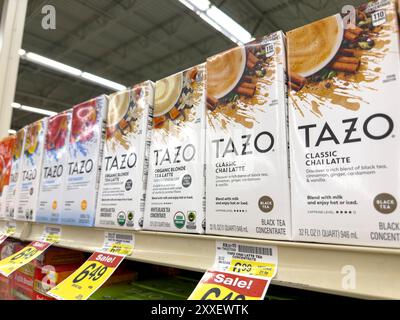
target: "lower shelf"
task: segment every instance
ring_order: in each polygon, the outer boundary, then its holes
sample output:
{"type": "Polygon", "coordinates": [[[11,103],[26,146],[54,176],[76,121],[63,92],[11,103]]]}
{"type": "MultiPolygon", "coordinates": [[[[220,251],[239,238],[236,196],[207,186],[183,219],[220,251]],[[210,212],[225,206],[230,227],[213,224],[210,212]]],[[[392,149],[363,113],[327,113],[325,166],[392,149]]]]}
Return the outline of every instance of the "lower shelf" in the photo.
{"type": "MultiPolygon", "coordinates": [[[[135,246],[134,253],[127,259],[195,271],[204,271],[213,265],[215,254],[215,240],[237,241],[242,243],[277,246],[279,259],[278,274],[273,283],[278,285],[352,297],[378,299],[400,299],[400,249],[389,249],[291,242],[257,240],[238,238],[218,237],[142,231],[140,232],[130,232],[135,234],[135,246]]],[[[57,246],[89,252],[95,251],[103,245],[105,229],[62,226],[61,240],[57,246]]],[[[17,230],[15,237],[21,240],[28,241],[39,240],[45,225],[17,222],[17,230]]],[[[0,221],[0,231],[6,223],[0,221]]]]}

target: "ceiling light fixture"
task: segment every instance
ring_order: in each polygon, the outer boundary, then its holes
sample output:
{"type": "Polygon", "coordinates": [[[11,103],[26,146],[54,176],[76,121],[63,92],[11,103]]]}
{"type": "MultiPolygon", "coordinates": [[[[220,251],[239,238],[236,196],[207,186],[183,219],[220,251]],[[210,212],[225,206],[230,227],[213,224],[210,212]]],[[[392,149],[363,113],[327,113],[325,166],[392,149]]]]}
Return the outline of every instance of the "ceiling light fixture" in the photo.
{"type": "Polygon", "coordinates": [[[27,52],[23,49],[19,49],[19,54],[21,58],[28,61],[42,66],[50,69],[56,71],[76,77],[96,84],[117,91],[126,89],[126,86],[104,78],[85,72],[81,70],[48,58],[37,54],[32,52],[27,52]]]}
{"type": "Polygon", "coordinates": [[[52,111],[38,108],[24,105],[18,104],[20,103],[13,103],[11,104],[12,108],[27,112],[44,115],[47,116],[53,116],[57,114],[57,112],[52,111]]]}
{"type": "Polygon", "coordinates": [[[244,28],[225,13],[221,10],[215,6],[211,4],[209,0],[178,0],[185,6],[198,15],[206,22],[218,31],[225,35],[225,36],[238,45],[242,45],[250,41],[254,40],[251,34],[244,28]]]}

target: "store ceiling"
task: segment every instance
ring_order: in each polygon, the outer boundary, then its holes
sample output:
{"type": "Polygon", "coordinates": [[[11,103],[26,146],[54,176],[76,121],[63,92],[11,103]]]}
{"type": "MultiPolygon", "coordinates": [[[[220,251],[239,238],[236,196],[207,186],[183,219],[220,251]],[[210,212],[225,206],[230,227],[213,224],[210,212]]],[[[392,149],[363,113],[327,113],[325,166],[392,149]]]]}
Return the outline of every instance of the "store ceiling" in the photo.
{"type": "MultiPolygon", "coordinates": [[[[128,86],[147,79],[156,80],[185,68],[202,62],[209,56],[234,46],[233,43],[206,23],[177,0],[30,0],[29,2],[22,48],[128,86]],[[45,4],[52,4],[56,9],[56,30],[44,30],[41,25],[44,15],[40,12],[45,4]]],[[[339,12],[343,5],[349,3],[355,4],[361,1],[341,0],[215,0],[210,1],[243,26],[256,37],[281,29],[286,31],[326,16],[339,12]]],[[[17,103],[55,111],[65,110],[73,105],[102,93],[111,93],[102,87],[40,67],[27,61],[21,61],[15,99],[17,103]]],[[[12,128],[17,129],[43,116],[14,109],[12,128]]]]}

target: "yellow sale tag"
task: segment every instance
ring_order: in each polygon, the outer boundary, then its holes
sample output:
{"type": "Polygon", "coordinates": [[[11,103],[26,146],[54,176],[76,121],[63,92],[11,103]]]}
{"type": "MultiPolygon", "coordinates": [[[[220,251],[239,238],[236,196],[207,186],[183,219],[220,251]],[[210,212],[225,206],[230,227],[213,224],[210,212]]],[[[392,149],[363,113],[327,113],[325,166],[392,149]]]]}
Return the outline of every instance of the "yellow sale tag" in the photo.
{"type": "Polygon", "coordinates": [[[41,237],[41,241],[53,243],[57,243],[60,242],[61,236],[61,227],[55,227],[45,226],[44,231],[41,237]]]}
{"type": "Polygon", "coordinates": [[[240,259],[236,259],[232,258],[228,271],[235,272],[239,274],[243,274],[264,277],[273,278],[275,274],[276,270],[276,264],[268,263],[260,261],[253,261],[240,259]]]}
{"type": "Polygon", "coordinates": [[[35,259],[43,253],[47,248],[51,246],[51,243],[38,241],[31,242],[32,243],[16,253],[12,255],[7,258],[0,261],[0,272],[3,276],[8,277],[15,271],[21,267],[35,259]]]}
{"type": "Polygon", "coordinates": [[[191,295],[188,300],[263,300],[269,285],[269,279],[266,279],[232,273],[209,270],[205,274],[191,295]]]}
{"type": "Polygon", "coordinates": [[[82,266],[66,279],[51,290],[46,294],[59,300],[86,300],[108,280],[123,260],[124,256],[100,252],[95,252],[82,266]]]}
{"type": "Polygon", "coordinates": [[[122,255],[127,256],[132,254],[133,250],[133,246],[128,244],[116,243],[115,243],[105,250],[105,251],[110,253],[122,255]]]}

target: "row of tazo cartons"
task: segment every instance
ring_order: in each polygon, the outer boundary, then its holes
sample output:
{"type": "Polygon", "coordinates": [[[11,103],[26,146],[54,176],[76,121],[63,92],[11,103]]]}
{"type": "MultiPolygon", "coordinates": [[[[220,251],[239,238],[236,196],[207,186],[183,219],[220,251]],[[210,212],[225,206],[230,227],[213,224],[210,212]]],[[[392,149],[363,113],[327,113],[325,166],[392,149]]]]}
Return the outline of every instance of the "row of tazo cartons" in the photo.
{"type": "Polygon", "coordinates": [[[206,63],[158,81],[155,85],[147,82],[109,97],[107,123],[103,130],[107,101],[105,96],[76,107],[71,111],[49,119],[46,141],[38,140],[46,145],[41,173],[36,176],[24,168],[31,168],[38,145],[28,136],[32,126],[27,128],[27,145],[23,148],[24,130],[17,134],[17,150],[25,150],[23,164],[19,165],[18,152],[14,152],[12,175],[22,170],[17,179],[12,179],[6,197],[6,214],[10,215],[16,202],[16,219],[34,219],[45,222],[85,225],[102,227],[213,234],[257,238],[396,247],[400,246],[400,212],[397,202],[400,195],[400,142],[399,131],[400,109],[396,107],[400,71],[398,23],[394,3],[388,0],[380,0],[363,5],[346,15],[335,15],[284,34],[280,32],[209,58],[206,63]],[[41,181],[36,206],[28,207],[25,199],[36,191],[31,182],[34,177],[41,181]],[[10,202],[15,189],[26,192],[16,191],[18,201],[10,202]]]}

